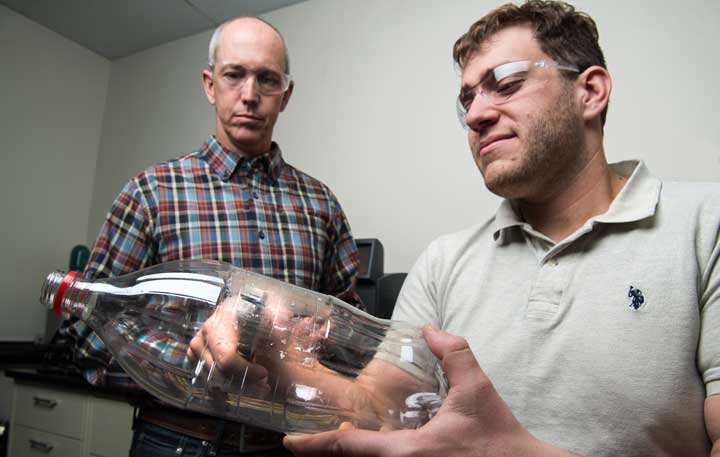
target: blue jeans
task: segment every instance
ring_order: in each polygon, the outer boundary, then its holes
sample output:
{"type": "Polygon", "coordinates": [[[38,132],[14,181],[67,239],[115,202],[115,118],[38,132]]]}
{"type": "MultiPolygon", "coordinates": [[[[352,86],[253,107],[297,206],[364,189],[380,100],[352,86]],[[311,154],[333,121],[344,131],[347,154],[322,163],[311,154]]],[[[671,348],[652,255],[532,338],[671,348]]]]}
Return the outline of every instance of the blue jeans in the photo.
{"type": "Polygon", "coordinates": [[[273,449],[253,452],[241,452],[233,446],[221,446],[219,450],[210,442],[198,439],[139,420],[135,424],[134,432],[129,457],[234,457],[238,456],[249,457],[292,457],[291,453],[281,446],[273,449]]]}

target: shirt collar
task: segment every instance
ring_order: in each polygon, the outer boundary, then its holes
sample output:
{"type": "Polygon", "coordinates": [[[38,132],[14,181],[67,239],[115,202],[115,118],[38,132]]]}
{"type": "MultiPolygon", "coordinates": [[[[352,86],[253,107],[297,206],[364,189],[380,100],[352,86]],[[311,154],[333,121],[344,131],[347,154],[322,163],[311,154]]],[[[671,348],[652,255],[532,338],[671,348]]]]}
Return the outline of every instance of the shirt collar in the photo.
{"type": "Polygon", "coordinates": [[[511,200],[507,199],[503,199],[496,213],[493,223],[493,239],[501,244],[504,242],[506,232],[513,227],[529,225],[524,222],[519,216],[511,200]]]}
{"type": "Polygon", "coordinates": [[[611,169],[618,174],[628,177],[628,181],[609,207],[607,212],[594,218],[597,222],[610,223],[618,223],[633,222],[654,216],[661,191],[662,183],[660,179],[652,175],[648,169],[642,161],[631,160],[610,164],[611,169]]]}
{"type": "Polygon", "coordinates": [[[277,143],[273,142],[269,151],[259,156],[251,158],[245,158],[239,152],[226,149],[217,141],[214,135],[210,135],[201,149],[200,153],[210,165],[214,172],[221,177],[222,181],[228,181],[235,172],[237,168],[261,170],[267,173],[274,180],[278,179],[284,165],[281,151],[277,143]]]}
{"type": "MultiPolygon", "coordinates": [[[[621,191],[612,202],[606,213],[596,216],[590,220],[601,223],[622,223],[638,221],[654,215],[659,198],[662,185],[661,180],[652,175],[642,161],[631,160],[609,164],[612,171],[629,178],[621,191]]],[[[493,223],[493,237],[496,242],[503,244],[509,230],[513,227],[520,226],[528,230],[532,230],[531,226],[521,219],[512,201],[504,199],[495,215],[493,223]]]]}

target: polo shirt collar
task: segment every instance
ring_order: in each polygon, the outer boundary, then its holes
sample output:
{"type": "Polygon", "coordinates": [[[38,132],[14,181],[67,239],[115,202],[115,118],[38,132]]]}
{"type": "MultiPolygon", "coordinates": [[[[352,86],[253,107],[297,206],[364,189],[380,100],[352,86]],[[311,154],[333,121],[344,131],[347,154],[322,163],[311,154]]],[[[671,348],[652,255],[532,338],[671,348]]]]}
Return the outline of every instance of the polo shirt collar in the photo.
{"type": "Polygon", "coordinates": [[[275,142],[271,142],[271,148],[268,152],[256,157],[250,158],[243,157],[239,152],[226,149],[217,141],[214,135],[210,135],[200,151],[202,155],[216,174],[224,181],[229,180],[238,168],[247,169],[263,170],[274,180],[278,179],[284,165],[280,148],[275,142]]]}
{"type": "Polygon", "coordinates": [[[622,223],[639,221],[654,215],[660,196],[662,184],[660,179],[652,175],[642,161],[630,160],[616,163],[610,165],[612,170],[620,175],[629,177],[628,181],[609,207],[607,212],[594,218],[597,222],[608,223],[622,223]]]}
{"type": "Polygon", "coordinates": [[[530,225],[522,220],[518,215],[515,206],[511,200],[507,199],[503,199],[493,221],[494,228],[493,233],[493,237],[496,242],[503,244],[507,233],[512,227],[524,227],[529,229],[530,225]]]}
{"type": "MultiPolygon", "coordinates": [[[[620,175],[629,177],[624,187],[611,204],[606,213],[591,218],[588,222],[609,223],[624,223],[638,221],[654,215],[659,198],[662,185],[660,180],[651,174],[643,162],[635,160],[629,160],[608,165],[612,170],[620,175]]],[[[496,242],[503,244],[507,236],[507,232],[514,227],[521,227],[527,230],[532,230],[531,226],[520,218],[512,200],[504,199],[496,213],[493,223],[493,237],[496,242]]]]}

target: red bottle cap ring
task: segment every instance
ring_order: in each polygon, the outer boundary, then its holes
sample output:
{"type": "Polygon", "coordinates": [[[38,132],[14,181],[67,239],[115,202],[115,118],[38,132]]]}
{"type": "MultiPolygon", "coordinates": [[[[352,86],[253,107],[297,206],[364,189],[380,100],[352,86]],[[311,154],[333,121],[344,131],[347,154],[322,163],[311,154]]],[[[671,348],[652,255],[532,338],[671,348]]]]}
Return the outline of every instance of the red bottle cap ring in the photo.
{"type": "Polygon", "coordinates": [[[76,271],[69,271],[64,277],[54,297],[53,304],[53,310],[56,314],[60,314],[61,310],[61,303],[65,292],[69,284],[75,277],[79,273],[76,271]]]}

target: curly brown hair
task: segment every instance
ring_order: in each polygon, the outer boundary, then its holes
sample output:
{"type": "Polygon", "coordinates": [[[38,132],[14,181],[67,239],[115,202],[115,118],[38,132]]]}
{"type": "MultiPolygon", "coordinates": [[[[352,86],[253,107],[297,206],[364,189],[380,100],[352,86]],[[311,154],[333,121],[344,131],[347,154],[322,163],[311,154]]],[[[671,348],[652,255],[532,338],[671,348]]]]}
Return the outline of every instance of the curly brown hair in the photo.
{"type": "MultiPolygon", "coordinates": [[[[487,14],[471,25],[467,32],[458,38],[453,47],[453,58],[460,68],[463,68],[468,58],[482,47],[484,43],[491,35],[509,26],[527,24],[533,29],[535,38],[538,42],[543,52],[559,63],[576,66],[581,72],[591,66],[595,65],[607,68],[604,56],[598,42],[599,34],[594,20],[587,14],[576,10],[572,5],[561,1],[529,0],[521,5],[509,3],[501,6],[487,14]]],[[[607,113],[607,105],[601,116],[601,124],[604,126],[607,113]]]]}

